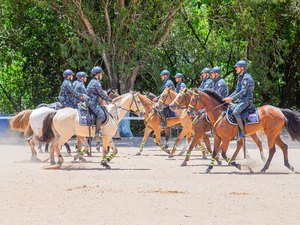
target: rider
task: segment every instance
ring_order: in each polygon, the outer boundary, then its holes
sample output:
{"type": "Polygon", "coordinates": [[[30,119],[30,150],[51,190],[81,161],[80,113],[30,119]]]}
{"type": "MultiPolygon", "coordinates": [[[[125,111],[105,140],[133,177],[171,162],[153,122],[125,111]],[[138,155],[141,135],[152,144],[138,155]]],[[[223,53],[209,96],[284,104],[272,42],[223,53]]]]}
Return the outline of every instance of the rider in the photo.
{"type": "Polygon", "coordinates": [[[181,73],[177,73],[175,76],[175,80],[177,84],[176,85],[175,91],[178,93],[183,89],[187,87],[186,86],[184,82],[183,84],[183,78],[185,76],[181,73]]]}
{"type": "Polygon", "coordinates": [[[100,141],[100,137],[102,136],[101,129],[101,125],[103,121],[105,118],[105,113],[103,109],[100,105],[98,100],[98,96],[99,97],[103,99],[107,102],[111,103],[112,99],[106,95],[102,88],[100,80],[101,81],[102,80],[103,72],[102,68],[98,66],[94,67],[93,67],[91,72],[93,76],[92,80],[89,83],[87,87],[87,91],[89,98],[87,102],[86,103],[91,110],[95,113],[97,117],[96,126],[96,141],[100,141]]]}
{"type": "MultiPolygon", "coordinates": [[[[175,90],[175,88],[174,84],[170,78],[169,79],[170,73],[168,70],[163,70],[162,72],[161,70],[160,76],[163,82],[162,92],[167,88],[172,87],[173,90],[175,90]]],[[[166,116],[166,111],[170,110],[167,106],[160,114],[162,120],[161,127],[163,129],[165,129],[167,127],[166,116]]],[[[160,96],[157,97],[152,100],[155,102],[157,102],[160,97],[160,96]]]]}
{"type": "MultiPolygon", "coordinates": [[[[76,75],[77,80],[73,82],[73,88],[76,92],[87,95],[87,91],[84,84],[87,80],[87,74],[85,72],[81,71],[82,72],[78,72],[76,75]]],[[[76,98],[74,98],[74,105],[77,106],[81,101],[80,99],[76,98]]]]}
{"type": "Polygon", "coordinates": [[[241,113],[247,108],[253,104],[253,90],[255,86],[255,83],[251,75],[246,71],[248,67],[248,63],[244,60],[240,60],[234,65],[235,69],[239,76],[237,85],[236,89],[231,95],[224,99],[226,102],[231,103],[232,101],[236,101],[237,105],[233,111],[233,115],[234,115],[237,121],[239,128],[238,140],[245,137],[244,130],[244,126],[243,122],[241,118],[241,113]]]}
{"type": "Polygon", "coordinates": [[[218,65],[211,70],[211,76],[214,82],[213,90],[214,90],[219,94],[220,94],[222,98],[224,98],[228,96],[228,88],[225,81],[221,76],[222,72],[221,68],[218,65]]]}
{"type": "Polygon", "coordinates": [[[63,72],[63,74],[64,80],[61,86],[61,89],[59,98],[60,102],[63,106],[64,107],[68,107],[75,108],[74,102],[74,98],[82,99],[82,100],[86,98],[87,96],[74,90],[72,84],[74,73],[72,70],[68,69],[63,72]]]}
{"type": "Polygon", "coordinates": [[[201,84],[198,89],[200,91],[204,90],[205,89],[212,89],[214,85],[214,84],[211,78],[210,77],[211,70],[208,68],[204,68],[201,72],[201,76],[202,80],[201,84]]]}

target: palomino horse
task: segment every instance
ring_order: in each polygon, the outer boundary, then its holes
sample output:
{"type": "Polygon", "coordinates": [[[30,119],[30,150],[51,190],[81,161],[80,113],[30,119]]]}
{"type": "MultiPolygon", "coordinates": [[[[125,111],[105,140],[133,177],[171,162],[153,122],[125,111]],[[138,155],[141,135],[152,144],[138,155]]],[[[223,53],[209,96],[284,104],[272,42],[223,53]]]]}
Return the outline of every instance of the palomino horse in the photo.
{"type": "MultiPolygon", "coordinates": [[[[269,156],[264,166],[260,171],[264,173],[268,169],[275,152],[275,144],[279,146],[283,153],[285,166],[292,171],[294,171],[294,167],[290,165],[288,158],[288,146],[284,143],[280,137],[280,133],[285,126],[293,141],[294,140],[300,141],[300,114],[299,114],[288,109],[281,109],[269,105],[265,105],[257,108],[260,120],[257,124],[245,125],[245,131],[246,135],[251,135],[262,129],[267,137],[269,149],[269,156]]],[[[237,136],[238,127],[231,124],[227,121],[226,117],[223,116],[223,112],[228,105],[217,93],[211,90],[207,90],[201,91],[195,90],[193,95],[189,104],[189,110],[198,110],[205,109],[211,122],[212,122],[215,134],[214,137],[214,146],[213,155],[209,166],[206,171],[208,174],[214,166],[215,159],[221,143],[222,156],[229,164],[241,169],[241,165],[229,159],[226,154],[230,140],[237,136]]]]}
{"type": "MultiPolygon", "coordinates": [[[[79,124],[79,117],[78,113],[76,109],[69,108],[65,108],[58,111],[48,114],[44,121],[43,126],[43,134],[41,138],[43,142],[51,142],[50,147],[50,160],[51,165],[55,165],[54,158],[54,153],[55,151],[58,157],[58,162],[57,166],[49,167],[50,168],[60,168],[63,162],[63,158],[59,150],[59,146],[67,141],[74,135],[85,137],[89,137],[89,130],[88,126],[83,126],[79,124]]],[[[101,129],[103,134],[102,138],[103,142],[103,146],[102,151],[103,155],[102,159],[101,164],[108,169],[110,169],[108,162],[112,160],[117,154],[117,149],[114,142],[112,138],[117,131],[118,127],[118,123],[122,120],[125,115],[127,111],[131,110],[135,113],[143,113],[139,110],[141,109],[141,104],[138,98],[138,94],[131,93],[127,93],[118,97],[113,100],[113,103],[106,106],[109,115],[106,124],[103,125],[101,129]],[[109,157],[106,156],[108,147],[109,145],[113,151],[109,157]]],[[[95,136],[95,127],[91,127],[91,136],[95,136]]]]}
{"type": "MultiPolygon", "coordinates": [[[[212,152],[210,148],[210,143],[209,138],[206,132],[210,131],[212,126],[211,125],[206,119],[206,113],[200,112],[198,112],[198,114],[193,120],[192,125],[192,129],[194,133],[194,137],[191,143],[187,152],[186,157],[182,165],[185,166],[187,161],[189,160],[191,152],[192,151],[199,140],[202,139],[205,141],[207,148],[209,145],[209,151],[212,155],[212,152]]],[[[170,105],[171,110],[182,109],[187,109],[193,92],[191,90],[185,89],[178,94],[174,100],[170,105]]],[[[264,162],[265,161],[265,157],[263,152],[262,143],[258,138],[256,133],[255,133],[251,135],[251,137],[258,147],[260,152],[261,158],[264,162]]],[[[232,155],[232,160],[236,160],[235,159],[238,153],[243,145],[242,141],[237,141],[237,147],[235,152],[233,156],[232,155]]],[[[220,164],[219,161],[218,164],[220,164]]]]}
{"type": "MultiPolygon", "coordinates": [[[[32,154],[31,159],[33,161],[40,161],[40,160],[37,156],[36,149],[35,151],[35,146],[38,142],[38,141],[35,137],[35,135],[41,135],[43,121],[46,116],[47,115],[55,110],[50,108],[44,107],[42,107],[37,109],[31,110],[25,110],[20,112],[10,120],[10,126],[12,130],[16,130],[22,132],[24,132],[24,137],[26,138],[33,133],[33,135],[28,139],[28,143],[30,146],[32,154]]],[[[67,143],[66,142],[65,145],[68,151],[72,151],[67,143]]]]}
{"type": "MultiPolygon", "coordinates": [[[[189,144],[192,134],[193,136],[194,131],[192,129],[193,124],[192,123],[193,121],[191,117],[186,113],[187,109],[187,107],[176,108],[176,110],[174,107],[170,109],[174,111],[179,115],[181,126],[182,124],[183,128],[176,140],[173,148],[169,156],[169,158],[173,157],[177,147],[180,142],[184,137],[185,136],[187,136],[187,141],[189,144]]],[[[171,88],[173,87],[169,87],[164,90],[159,99],[157,108],[160,112],[161,111],[166,107],[170,105],[177,96],[177,92],[176,92],[171,88]]],[[[209,152],[212,154],[211,148],[208,135],[204,132],[204,136],[202,138],[206,140],[206,146],[209,152]]],[[[200,139],[197,139],[197,143],[202,151],[203,155],[203,158],[205,158],[205,152],[200,139]]],[[[204,131],[208,131],[210,130],[210,126],[209,125],[207,130],[204,131]]]]}
{"type": "MultiPolygon", "coordinates": [[[[144,148],[144,145],[148,139],[152,131],[154,131],[154,132],[158,146],[159,145],[161,149],[169,154],[170,153],[161,142],[161,133],[164,129],[160,128],[161,120],[157,112],[154,108],[153,103],[150,99],[143,95],[139,93],[138,96],[145,111],[145,113],[144,122],[146,126],[144,131],[144,135],[141,143],[139,152],[136,153],[136,155],[141,155],[142,152],[144,148]]],[[[167,127],[171,127],[173,125],[180,123],[180,119],[178,118],[174,118],[170,119],[167,119],[167,127]]]]}

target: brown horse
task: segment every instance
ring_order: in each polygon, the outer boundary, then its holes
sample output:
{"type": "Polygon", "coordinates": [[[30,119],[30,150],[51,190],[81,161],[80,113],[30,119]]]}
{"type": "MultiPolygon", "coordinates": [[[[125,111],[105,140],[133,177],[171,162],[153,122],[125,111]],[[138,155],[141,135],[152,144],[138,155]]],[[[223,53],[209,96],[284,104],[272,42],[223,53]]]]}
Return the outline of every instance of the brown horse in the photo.
{"type": "MultiPolygon", "coordinates": [[[[160,128],[161,120],[157,112],[154,108],[154,104],[150,99],[143,95],[139,93],[138,96],[143,107],[145,111],[145,113],[144,122],[146,126],[144,131],[144,135],[141,143],[139,152],[135,155],[141,155],[142,151],[143,151],[144,145],[148,139],[152,131],[154,131],[157,143],[163,151],[167,152],[169,155],[170,153],[162,143],[161,145],[161,133],[164,129],[160,128]]],[[[180,118],[174,118],[170,119],[167,119],[167,127],[171,127],[171,126],[179,123],[180,122],[180,118]]]]}
{"type": "MultiPolygon", "coordinates": [[[[170,108],[178,114],[180,119],[180,122],[183,128],[180,134],[177,138],[175,142],[174,146],[169,156],[169,158],[173,157],[177,147],[180,142],[184,137],[185,136],[187,136],[188,143],[190,143],[191,138],[194,133],[195,133],[193,129],[193,118],[191,118],[187,113],[186,114],[188,106],[178,107],[174,107],[170,106],[170,108]]],[[[161,111],[172,103],[178,95],[177,94],[172,88],[173,87],[169,87],[164,90],[159,99],[157,108],[160,112],[161,111]]],[[[202,152],[204,160],[206,158],[204,148],[201,142],[201,137],[204,140],[208,151],[212,154],[211,145],[210,146],[209,136],[204,132],[210,131],[210,127],[209,123],[207,127],[203,127],[201,128],[205,130],[202,132],[203,136],[199,136],[199,138],[194,138],[195,141],[194,148],[196,143],[199,145],[202,152]]],[[[186,160],[183,162],[182,166],[185,166],[188,160],[190,152],[188,152],[186,156],[186,160]]],[[[188,94],[189,98],[188,103],[190,99],[190,94],[188,94]]]]}
{"type": "MultiPolygon", "coordinates": [[[[300,141],[300,116],[299,114],[288,109],[281,109],[269,105],[265,105],[257,108],[260,120],[258,124],[245,125],[245,131],[246,135],[251,135],[262,129],[267,137],[269,149],[269,156],[264,166],[261,170],[264,174],[269,167],[269,166],[276,150],[275,148],[275,144],[279,146],[283,153],[285,166],[292,171],[294,171],[294,167],[290,165],[288,158],[288,146],[284,143],[280,137],[280,133],[285,126],[292,139],[300,141]]],[[[212,122],[215,135],[214,136],[214,147],[212,159],[210,164],[206,171],[208,173],[210,172],[214,165],[215,158],[221,144],[222,157],[230,164],[241,170],[241,165],[229,159],[226,154],[230,140],[237,136],[238,127],[229,123],[223,115],[223,111],[227,108],[228,104],[215,92],[211,90],[207,90],[201,91],[195,90],[189,104],[189,111],[205,109],[211,122],[212,122]]]]}
{"type": "MultiPolygon", "coordinates": [[[[211,130],[211,123],[207,121],[206,117],[206,113],[199,112],[197,116],[193,118],[192,125],[192,129],[194,133],[194,137],[190,145],[184,161],[181,166],[185,166],[190,157],[192,151],[197,143],[199,139],[203,139],[205,141],[206,145],[210,147],[210,143],[208,135],[205,133],[211,130]]],[[[179,108],[188,108],[189,103],[191,99],[192,94],[192,90],[184,89],[178,94],[174,100],[170,105],[171,110],[175,110],[179,108]]],[[[265,157],[263,153],[262,144],[255,133],[251,135],[251,136],[253,140],[257,145],[260,151],[261,158],[264,162],[265,161],[265,157]]],[[[235,159],[238,153],[243,145],[242,141],[237,141],[237,147],[235,152],[233,156],[232,155],[232,160],[236,160],[235,159]]],[[[210,151],[208,151],[212,154],[211,148],[210,151]]],[[[218,164],[220,164],[219,161],[218,164]]]]}

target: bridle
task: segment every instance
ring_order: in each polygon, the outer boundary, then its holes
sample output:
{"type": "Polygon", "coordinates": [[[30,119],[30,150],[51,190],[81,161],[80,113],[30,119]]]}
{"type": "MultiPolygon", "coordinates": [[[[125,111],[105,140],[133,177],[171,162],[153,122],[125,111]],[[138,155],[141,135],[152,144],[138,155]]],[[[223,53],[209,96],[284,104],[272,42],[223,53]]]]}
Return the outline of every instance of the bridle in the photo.
{"type": "MultiPolygon", "coordinates": [[[[179,105],[183,102],[181,100],[180,104],[178,101],[172,101],[176,104],[178,110],[179,109],[185,109],[189,107],[181,106],[179,105]]],[[[181,93],[184,97],[182,98],[186,99],[186,95],[187,93],[183,91],[180,91],[180,95],[181,93]]]]}
{"type": "Polygon", "coordinates": [[[141,111],[143,108],[143,106],[139,107],[137,101],[135,100],[139,97],[137,96],[135,96],[134,93],[131,93],[132,97],[132,100],[130,105],[128,109],[125,108],[120,106],[116,106],[116,107],[126,111],[132,111],[132,113],[137,114],[139,113],[141,116],[141,111]],[[135,105],[137,109],[136,111],[130,110],[130,109],[133,104],[135,104],[135,105]]]}

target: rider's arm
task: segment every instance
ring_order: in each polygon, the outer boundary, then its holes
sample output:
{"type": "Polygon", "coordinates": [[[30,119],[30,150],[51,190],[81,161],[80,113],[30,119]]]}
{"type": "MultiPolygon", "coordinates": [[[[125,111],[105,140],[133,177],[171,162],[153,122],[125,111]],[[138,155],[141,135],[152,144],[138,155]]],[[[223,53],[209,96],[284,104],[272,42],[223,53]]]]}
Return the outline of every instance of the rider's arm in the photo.
{"type": "Polygon", "coordinates": [[[71,95],[77,98],[81,98],[83,95],[76,91],[74,89],[72,85],[72,83],[68,83],[67,82],[66,87],[69,93],[71,93],[71,95]]]}
{"type": "Polygon", "coordinates": [[[101,84],[99,83],[98,82],[96,89],[97,92],[99,96],[103,99],[108,102],[112,102],[112,99],[106,95],[106,94],[102,88],[101,84]]]}

